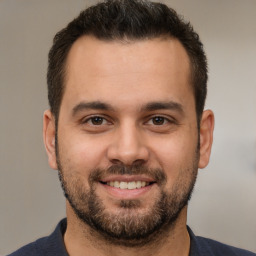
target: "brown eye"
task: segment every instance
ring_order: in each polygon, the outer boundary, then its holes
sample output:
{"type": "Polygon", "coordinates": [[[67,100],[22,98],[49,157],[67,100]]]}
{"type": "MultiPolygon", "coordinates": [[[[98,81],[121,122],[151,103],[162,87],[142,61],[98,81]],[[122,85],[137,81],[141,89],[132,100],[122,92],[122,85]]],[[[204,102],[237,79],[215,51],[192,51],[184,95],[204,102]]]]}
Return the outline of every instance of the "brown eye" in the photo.
{"type": "Polygon", "coordinates": [[[86,117],[80,121],[80,126],[82,130],[89,133],[94,134],[102,133],[108,131],[112,128],[113,128],[114,124],[113,120],[108,116],[102,115],[91,115],[86,117]]]}
{"type": "Polygon", "coordinates": [[[159,116],[155,116],[157,117],[152,118],[152,123],[155,125],[161,125],[165,124],[166,120],[166,118],[159,116]]]}
{"type": "Polygon", "coordinates": [[[105,119],[99,116],[95,116],[95,117],[90,118],[90,121],[92,125],[102,125],[105,119]]]}

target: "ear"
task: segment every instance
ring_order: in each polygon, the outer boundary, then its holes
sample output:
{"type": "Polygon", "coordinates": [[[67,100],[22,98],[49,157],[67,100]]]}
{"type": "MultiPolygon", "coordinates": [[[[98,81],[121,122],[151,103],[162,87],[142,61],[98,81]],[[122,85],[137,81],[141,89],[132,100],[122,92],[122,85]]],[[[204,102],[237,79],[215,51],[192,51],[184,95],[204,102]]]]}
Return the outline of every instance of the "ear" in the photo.
{"type": "Polygon", "coordinates": [[[44,113],[43,120],[43,135],[45,147],[48,157],[48,162],[51,168],[56,170],[58,169],[57,164],[56,158],[55,143],[55,119],[51,111],[50,110],[46,110],[44,113]]]}
{"type": "Polygon", "coordinates": [[[210,157],[211,149],[213,141],[214,120],[214,115],[212,111],[210,110],[205,110],[202,115],[200,126],[200,151],[199,168],[205,168],[208,164],[210,157]]]}

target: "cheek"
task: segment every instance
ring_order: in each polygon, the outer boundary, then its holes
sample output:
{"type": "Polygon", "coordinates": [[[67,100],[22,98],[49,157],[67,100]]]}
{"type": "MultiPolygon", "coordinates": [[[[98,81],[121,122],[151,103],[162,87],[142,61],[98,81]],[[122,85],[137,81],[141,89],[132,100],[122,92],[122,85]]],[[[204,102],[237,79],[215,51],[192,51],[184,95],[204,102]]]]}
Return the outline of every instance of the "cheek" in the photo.
{"type": "Polygon", "coordinates": [[[61,162],[65,162],[66,166],[70,166],[70,168],[74,169],[79,172],[83,172],[100,167],[104,158],[105,153],[105,149],[103,141],[99,139],[91,138],[82,134],[81,136],[77,134],[72,136],[70,132],[66,132],[61,134],[59,144],[59,154],[61,162]]]}
{"type": "Polygon", "coordinates": [[[157,163],[159,163],[161,168],[165,171],[169,180],[168,182],[174,182],[176,178],[182,170],[187,169],[191,167],[195,159],[196,152],[197,146],[197,135],[193,137],[184,135],[178,134],[175,136],[171,136],[168,138],[164,138],[157,142],[152,139],[151,149],[155,159],[157,163]],[[155,146],[158,145],[158,147],[155,146]]]}

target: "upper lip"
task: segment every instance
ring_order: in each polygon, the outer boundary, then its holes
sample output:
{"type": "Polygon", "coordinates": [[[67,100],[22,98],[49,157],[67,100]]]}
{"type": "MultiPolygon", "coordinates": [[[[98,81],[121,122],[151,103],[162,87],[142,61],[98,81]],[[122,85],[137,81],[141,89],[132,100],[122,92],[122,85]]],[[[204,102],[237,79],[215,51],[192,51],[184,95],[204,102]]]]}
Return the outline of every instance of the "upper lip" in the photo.
{"type": "Polygon", "coordinates": [[[151,182],[155,182],[155,180],[145,175],[110,175],[110,176],[103,178],[99,181],[106,183],[112,181],[122,181],[126,182],[139,181],[151,182]]]}

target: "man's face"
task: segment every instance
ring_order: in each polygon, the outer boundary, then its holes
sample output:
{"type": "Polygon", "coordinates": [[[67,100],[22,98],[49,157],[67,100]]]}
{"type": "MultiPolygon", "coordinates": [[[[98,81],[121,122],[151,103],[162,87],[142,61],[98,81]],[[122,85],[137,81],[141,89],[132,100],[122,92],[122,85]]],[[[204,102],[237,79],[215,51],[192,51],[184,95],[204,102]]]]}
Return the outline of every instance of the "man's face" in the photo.
{"type": "MultiPolygon", "coordinates": [[[[83,221],[104,234],[114,238],[129,241],[148,237],[160,230],[169,227],[184,208],[189,198],[196,178],[198,165],[200,160],[198,145],[199,139],[193,91],[190,82],[190,66],[187,54],[183,47],[176,39],[158,39],[132,42],[128,43],[100,41],[92,37],[86,36],[77,40],[72,47],[68,57],[67,64],[66,86],[59,114],[57,137],[57,160],[62,182],[70,207],[76,214],[83,221]]],[[[50,161],[52,168],[56,167],[56,163],[50,161]]]]}

